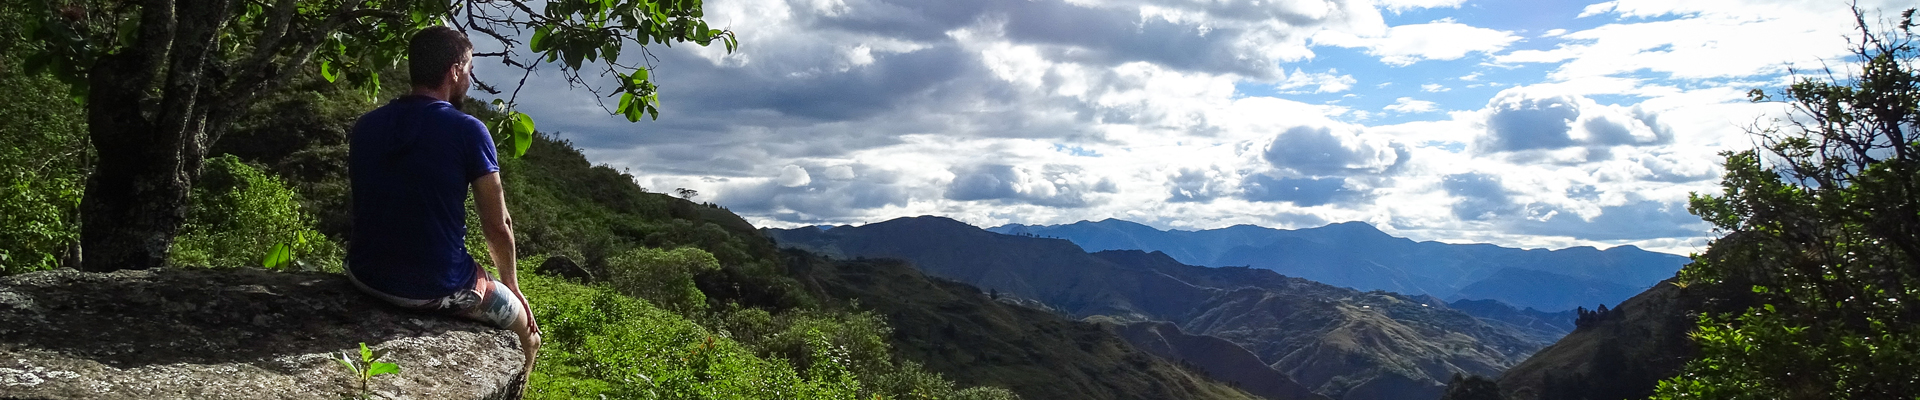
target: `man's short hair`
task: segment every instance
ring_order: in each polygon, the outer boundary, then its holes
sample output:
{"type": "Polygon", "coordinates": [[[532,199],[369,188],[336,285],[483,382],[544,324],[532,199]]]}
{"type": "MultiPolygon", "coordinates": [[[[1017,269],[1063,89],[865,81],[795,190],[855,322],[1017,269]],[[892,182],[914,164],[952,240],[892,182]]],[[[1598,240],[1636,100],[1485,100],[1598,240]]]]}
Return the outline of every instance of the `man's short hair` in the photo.
{"type": "Polygon", "coordinates": [[[408,52],[410,81],[413,86],[424,87],[438,87],[445,83],[446,72],[470,53],[473,47],[469,39],[464,33],[446,26],[433,26],[416,33],[410,41],[408,52]]]}

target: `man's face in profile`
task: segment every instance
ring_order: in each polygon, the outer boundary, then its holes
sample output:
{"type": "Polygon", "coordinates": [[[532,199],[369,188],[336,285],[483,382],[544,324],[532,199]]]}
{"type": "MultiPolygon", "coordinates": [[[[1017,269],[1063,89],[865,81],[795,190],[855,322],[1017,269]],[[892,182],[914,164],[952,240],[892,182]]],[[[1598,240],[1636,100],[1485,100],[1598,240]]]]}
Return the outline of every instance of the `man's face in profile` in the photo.
{"type": "Polygon", "coordinates": [[[467,55],[463,56],[462,60],[453,66],[461,71],[461,72],[454,75],[452,85],[454,86],[449,92],[449,97],[447,100],[455,109],[464,111],[462,107],[468,91],[472,84],[472,60],[471,51],[467,55]]]}

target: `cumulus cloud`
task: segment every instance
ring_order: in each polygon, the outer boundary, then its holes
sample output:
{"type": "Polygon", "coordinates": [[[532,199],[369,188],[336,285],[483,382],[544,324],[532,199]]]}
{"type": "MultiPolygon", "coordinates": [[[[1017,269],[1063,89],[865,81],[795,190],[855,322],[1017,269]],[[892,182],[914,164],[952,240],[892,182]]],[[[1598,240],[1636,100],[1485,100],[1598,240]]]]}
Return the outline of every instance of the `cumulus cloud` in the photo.
{"type": "MultiPolygon", "coordinates": [[[[1334,93],[1346,91],[1357,81],[1350,75],[1340,75],[1336,69],[1329,69],[1325,72],[1319,73],[1307,73],[1296,69],[1287,75],[1286,79],[1275,85],[1275,89],[1285,92],[1291,92],[1308,87],[1313,87],[1312,93],[1334,93]]],[[[1305,92],[1303,89],[1298,92],[1305,92]]]]}
{"type": "Polygon", "coordinates": [[[1276,135],[1262,154],[1263,158],[1274,167],[1305,175],[1318,176],[1384,172],[1401,162],[1405,154],[1386,140],[1363,136],[1351,131],[1337,131],[1330,127],[1296,126],[1276,135]]]}
{"type": "Polygon", "coordinates": [[[1227,193],[1228,189],[1221,181],[1223,177],[1222,172],[1216,169],[1198,168],[1181,168],[1168,178],[1169,194],[1167,201],[1174,202],[1208,202],[1227,193]]]}
{"type": "Polygon", "coordinates": [[[826,168],[824,175],[829,179],[836,180],[848,180],[857,177],[850,165],[837,165],[826,168]]]}
{"type": "Polygon", "coordinates": [[[1401,97],[1396,99],[1395,103],[1384,107],[1383,110],[1401,113],[1422,113],[1436,111],[1437,107],[1436,103],[1430,101],[1416,100],[1410,97],[1401,97]]]}
{"type": "Polygon", "coordinates": [[[1447,193],[1457,198],[1456,202],[1451,205],[1453,215],[1463,220],[1476,221],[1491,219],[1512,214],[1521,208],[1515,203],[1511,191],[1501,184],[1497,176],[1483,173],[1464,173],[1445,176],[1441,184],[1447,193]]]}
{"type": "Polygon", "coordinates": [[[1009,201],[1057,207],[1084,207],[1091,204],[1090,194],[1110,190],[1113,184],[1096,180],[1089,182],[1078,167],[1063,165],[1049,165],[1039,171],[1008,165],[985,164],[953,169],[954,178],[947,187],[945,195],[947,199],[964,201],[987,200],[1009,201]]]}
{"type": "MultiPolygon", "coordinates": [[[[1461,0],[1282,2],[1246,0],[1160,2],[1053,0],[731,0],[707,3],[708,21],[740,33],[743,46],[737,53],[685,46],[653,47],[664,109],[660,120],[630,124],[616,117],[594,118],[599,106],[552,77],[536,76],[520,107],[541,119],[542,126],[585,148],[590,160],[629,170],[648,188],[688,187],[764,226],[875,222],[905,215],[948,215],[974,224],[1059,223],[1114,217],[1166,227],[1201,229],[1248,222],[1289,228],[1360,219],[1421,240],[1480,241],[1533,246],[1687,238],[1675,208],[1688,191],[1708,190],[1719,173],[1712,153],[1733,141],[1701,133],[1724,127],[1749,104],[1699,107],[1739,100],[1739,92],[1634,77],[1689,68],[1680,61],[1634,56],[1635,69],[1603,68],[1608,47],[1630,48],[1624,30],[1508,31],[1471,26],[1451,20],[1388,27],[1381,12],[1449,13],[1461,0]],[[1504,90],[1489,99],[1480,96],[1545,72],[1554,82],[1504,90]],[[1636,219],[1662,225],[1635,229],[1625,222],[1636,219]],[[1364,126],[1377,118],[1394,120],[1395,126],[1364,126]]],[[[1619,19],[1616,24],[1693,19],[1712,11],[1648,19],[1619,19]]],[[[1627,15],[1643,6],[1624,1],[1595,15],[1627,15]]],[[[1698,50],[1681,44],[1643,52],[1698,50]]]]}
{"type": "Polygon", "coordinates": [[[1457,8],[1466,0],[1382,0],[1378,4],[1383,8],[1399,13],[1415,9],[1434,8],[1457,8]]]}
{"type": "MultiPolygon", "coordinates": [[[[1761,1],[1691,1],[1629,0],[1597,3],[1584,8],[1581,19],[1611,14],[1621,21],[1556,36],[1564,42],[1550,49],[1516,51],[1495,57],[1498,63],[1558,63],[1550,76],[1559,80],[1573,80],[1585,77],[1628,75],[1637,71],[1649,71],[1677,78],[1720,78],[1776,74],[1791,66],[1820,69],[1822,60],[1835,59],[1844,49],[1837,40],[1853,25],[1849,8],[1813,2],[1761,1]],[[1678,15],[1686,18],[1657,18],[1678,15]]],[[[1897,10],[1908,6],[1867,0],[1859,5],[1866,9],[1897,10]]]]}
{"type": "Polygon", "coordinates": [[[1562,236],[1588,240],[1617,240],[1656,237],[1680,237],[1699,236],[1707,233],[1708,226],[1699,218],[1687,213],[1685,202],[1640,200],[1620,205],[1600,207],[1589,219],[1573,213],[1556,213],[1545,219],[1530,219],[1514,221],[1513,225],[1517,231],[1530,234],[1562,236]]]}
{"type": "Polygon", "coordinates": [[[1592,148],[1599,155],[1605,146],[1639,146],[1661,144],[1671,141],[1672,130],[1660,122],[1656,114],[1637,107],[1603,106],[1584,96],[1557,94],[1531,87],[1520,87],[1502,91],[1490,100],[1485,110],[1485,133],[1475,145],[1481,152],[1515,152],[1537,150],[1552,150],[1580,146],[1592,148]]]}
{"type": "MultiPolygon", "coordinates": [[[[873,179],[855,180],[817,180],[798,185],[787,172],[797,170],[804,174],[805,169],[798,166],[782,169],[782,176],[770,179],[719,179],[672,183],[667,186],[701,188],[702,194],[711,194],[713,202],[724,205],[743,215],[770,215],[796,222],[836,222],[880,208],[906,206],[915,193],[915,188],[895,184],[900,174],[894,171],[870,170],[863,174],[873,179]]],[[[656,186],[668,182],[654,181],[656,186]]],[[[848,170],[851,166],[839,166],[848,170]]]]}
{"type": "Polygon", "coordinates": [[[813,180],[805,169],[796,165],[788,165],[783,167],[780,174],[775,180],[780,186],[787,187],[805,186],[813,180]]]}
{"type": "Polygon", "coordinates": [[[1471,53],[1491,54],[1500,51],[1521,38],[1505,31],[1470,26],[1449,20],[1440,20],[1429,23],[1393,26],[1380,35],[1363,37],[1341,32],[1331,31],[1319,33],[1312,39],[1316,45],[1321,45],[1354,48],[1364,48],[1369,55],[1380,57],[1381,61],[1391,65],[1404,66],[1425,60],[1452,60],[1461,58],[1471,53]]]}
{"type": "Polygon", "coordinates": [[[1317,206],[1354,200],[1362,197],[1360,191],[1347,187],[1347,178],[1341,177],[1308,178],[1274,177],[1262,174],[1256,174],[1246,177],[1241,188],[1241,197],[1249,201],[1270,202],[1286,202],[1305,207],[1317,206]]]}

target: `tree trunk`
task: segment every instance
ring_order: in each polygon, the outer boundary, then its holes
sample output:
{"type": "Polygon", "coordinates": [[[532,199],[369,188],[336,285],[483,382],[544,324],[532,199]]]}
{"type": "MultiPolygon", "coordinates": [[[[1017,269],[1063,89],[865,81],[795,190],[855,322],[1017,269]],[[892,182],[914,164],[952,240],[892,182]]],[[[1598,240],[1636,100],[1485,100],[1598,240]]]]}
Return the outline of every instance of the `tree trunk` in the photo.
{"type": "Polygon", "coordinates": [[[89,134],[98,154],[81,206],[82,269],[92,271],[153,268],[164,265],[173,238],[184,220],[191,183],[183,170],[166,166],[184,164],[165,160],[182,156],[177,143],[162,143],[160,135],[141,110],[147,98],[145,86],[130,76],[140,75],[126,56],[103,60],[90,74],[91,82],[88,109],[89,134]]]}
{"type": "Polygon", "coordinates": [[[121,54],[102,57],[89,73],[88,130],[98,156],[81,204],[82,270],[97,271],[156,268],[165,265],[172,242],[186,217],[189,190],[197,177],[204,153],[207,122],[208,106],[217,78],[208,76],[211,49],[217,48],[217,33],[229,12],[227,0],[195,0],[176,4],[166,0],[152,0],[143,5],[139,43],[121,54]]]}

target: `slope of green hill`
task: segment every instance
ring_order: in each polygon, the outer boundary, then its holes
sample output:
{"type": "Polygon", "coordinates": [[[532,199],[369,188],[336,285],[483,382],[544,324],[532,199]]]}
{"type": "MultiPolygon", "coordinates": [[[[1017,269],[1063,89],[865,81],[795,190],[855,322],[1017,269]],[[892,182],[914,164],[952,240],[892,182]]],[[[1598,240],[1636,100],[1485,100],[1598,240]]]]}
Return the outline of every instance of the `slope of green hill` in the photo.
{"type": "Polygon", "coordinates": [[[1121,324],[1098,316],[1088,319],[1115,326],[1123,337],[1138,348],[1166,359],[1205,371],[1212,376],[1256,395],[1271,399],[1322,399],[1326,398],[1295,382],[1287,374],[1269,366],[1243,347],[1218,337],[1188,334],[1172,323],[1156,321],[1121,324]]]}
{"type": "Polygon", "coordinates": [[[1259,398],[1135,348],[1107,326],[1065,319],[1053,313],[997,302],[974,286],[930,277],[898,260],[865,259],[830,261],[795,251],[788,254],[791,271],[820,297],[850,301],[887,319],[900,358],[917,362],[962,384],[1003,386],[1028,399],[1254,399],[1259,398]]]}

